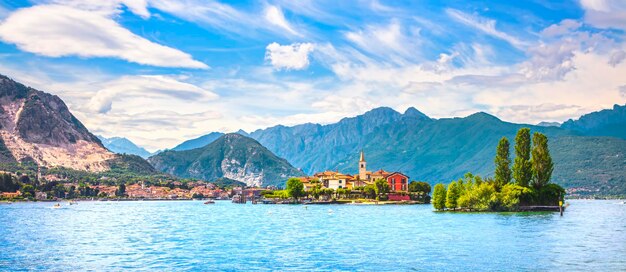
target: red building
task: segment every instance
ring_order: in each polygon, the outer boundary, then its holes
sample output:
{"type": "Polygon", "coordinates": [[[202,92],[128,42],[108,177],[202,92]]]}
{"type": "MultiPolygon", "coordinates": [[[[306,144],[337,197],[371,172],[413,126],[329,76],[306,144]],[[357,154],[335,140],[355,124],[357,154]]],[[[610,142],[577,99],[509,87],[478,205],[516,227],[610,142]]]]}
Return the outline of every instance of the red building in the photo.
{"type": "Polygon", "coordinates": [[[407,191],[408,189],[408,181],[409,177],[399,172],[393,172],[385,177],[390,187],[390,191],[407,191]]]}

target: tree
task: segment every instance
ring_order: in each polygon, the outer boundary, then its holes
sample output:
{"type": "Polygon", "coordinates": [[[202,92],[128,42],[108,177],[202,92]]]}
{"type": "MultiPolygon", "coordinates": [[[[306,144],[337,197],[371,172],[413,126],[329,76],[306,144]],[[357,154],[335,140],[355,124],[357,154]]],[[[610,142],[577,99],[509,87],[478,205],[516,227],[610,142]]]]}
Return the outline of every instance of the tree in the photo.
{"type": "Polygon", "coordinates": [[[336,191],[337,198],[342,198],[342,197],[345,193],[345,189],[341,188],[338,188],[336,191]]]}
{"type": "Polygon", "coordinates": [[[458,206],[458,200],[460,196],[460,191],[456,181],[454,181],[449,184],[447,191],[445,204],[446,208],[455,210],[458,206]]]}
{"type": "Polygon", "coordinates": [[[8,173],[4,173],[0,174],[0,192],[15,192],[18,188],[19,190],[19,185],[18,183],[12,175],[8,173]]]}
{"type": "Polygon", "coordinates": [[[513,170],[513,177],[516,183],[521,186],[528,187],[532,176],[532,172],[530,160],[530,148],[531,144],[530,133],[530,128],[521,128],[517,133],[515,140],[515,152],[516,156],[514,161],[513,170]]]}
{"type": "Polygon", "coordinates": [[[495,188],[498,192],[506,184],[510,183],[511,179],[510,159],[509,152],[509,142],[507,138],[503,137],[499,142],[497,147],[495,161],[495,188]]]}
{"type": "Polygon", "coordinates": [[[409,192],[420,192],[425,194],[429,194],[431,191],[431,185],[426,182],[419,181],[419,182],[414,181],[410,181],[408,189],[409,189],[409,192]]]}
{"type": "Polygon", "coordinates": [[[29,184],[26,184],[22,186],[21,190],[22,194],[25,198],[34,197],[35,195],[35,190],[34,186],[33,186],[29,184]]]}
{"type": "Polygon", "coordinates": [[[390,187],[386,180],[382,179],[379,179],[374,182],[376,193],[376,200],[379,200],[380,195],[388,193],[390,191],[390,187]]]}
{"type": "Polygon", "coordinates": [[[446,196],[446,189],[444,185],[440,183],[435,185],[434,190],[432,202],[433,206],[436,210],[442,210],[445,208],[446,196]]]}
{"type": "Polygon", "coordinates": [[[116,191],[115,195],[120,197],[125,195],[125,191],[126,187],[123,183],[119,185],[117,190],[116,191]]]}
{"type": "Polygon", "coordinates": [[[375,184],[369,184],[363,188],[363,192],[364,192],[366,197],[369,198],[375,198],[376,196],[376,186],[373,185],[375,184]]]}
{"type": "Polygon", "coordinates": [[[537,190],[544,186],[548,184],[550,181],[554,166],[551,156],[549,152],[548,143],[548,138],[543,134],[537,132],[533,134],[533,144],[531,166],[532,164],[532,184],[537,190]]]}
{"type": "Polygon", "coordinates": [[[287,182],[286,189],[289,194],[289,196],[293,197],[297,202],[300,197],[301,197],[305,195],[303,183],[297,178],[290,178],[287,182]]]}

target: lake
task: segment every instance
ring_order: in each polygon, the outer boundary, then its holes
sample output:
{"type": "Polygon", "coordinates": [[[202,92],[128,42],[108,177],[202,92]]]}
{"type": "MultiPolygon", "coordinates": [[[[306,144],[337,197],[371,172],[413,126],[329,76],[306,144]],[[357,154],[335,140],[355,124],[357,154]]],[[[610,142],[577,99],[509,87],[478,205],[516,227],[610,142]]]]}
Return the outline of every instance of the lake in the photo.
{"type": "Polygon", "coordinates": [[[76,205],[62,204],[62,209],[51,209],[52,203],[20,203],[0,205],[0,270],[46,270],[67,271],[100,270],[112,271],[127,270],[205,271],[210,270],[232,271],[236,270],[365,271],[412,271],[538,270],[626,271],[626,206],[616,200],[600,201],[569,200],[570,205],[562,218],[556,213],[477,213],[469,214],[433,212],[430,205],[395,206],[391,205],[367,206],[343,205],[243,205],[220,201],[213,205],[205,205],[199,201],[80,202],[76,205]]]}

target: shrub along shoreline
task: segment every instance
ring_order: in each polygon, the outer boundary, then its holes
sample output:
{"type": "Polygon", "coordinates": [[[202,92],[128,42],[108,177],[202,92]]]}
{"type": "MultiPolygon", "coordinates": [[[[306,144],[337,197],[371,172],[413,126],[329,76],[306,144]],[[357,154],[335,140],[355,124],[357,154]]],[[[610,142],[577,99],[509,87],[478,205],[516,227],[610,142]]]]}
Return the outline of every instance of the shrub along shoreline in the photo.
{"type": "Polygon", "coordinates": [[[560,186],[549,181],[554,167],[548,146],[548,138],[543,134],[535,132],[531,140],[529,128],[523,128],[518,131],[515,141],[515,158],[512,168],[509,152],[510,147],[508,139],[504,137],[499,141],[496,151],[495,164],[496,168],[494,177],[484,178],[468,173],[464,177],[450,183],[447,187],[441,183],[435,185],[432,200],[433,207],[439,211],[470,212],[488,211],[493,212],[510,212],[534,210],[557,210],[564,200],[565,190],[560,186]]]}

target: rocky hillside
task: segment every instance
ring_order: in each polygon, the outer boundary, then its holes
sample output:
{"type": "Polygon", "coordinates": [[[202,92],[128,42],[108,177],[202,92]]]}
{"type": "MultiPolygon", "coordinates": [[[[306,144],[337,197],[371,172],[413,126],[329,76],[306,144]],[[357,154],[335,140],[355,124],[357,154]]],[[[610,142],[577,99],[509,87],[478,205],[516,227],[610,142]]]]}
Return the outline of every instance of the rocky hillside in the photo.
{"type": "Polygon", "coordinates": [[[220,178],[226,178],[243,182],[249,185],[271,185],[284,186],[286,180],[290,177],[303,175],[303,173],[295,168],[285,160],[276,156],[269,150],[253,139],[236,133],[230,133],[222,136],[204,147],[182,151],[167,150],[147,159],[158,170],[180,177],[213,180],[220,178]]]}
{"type": "MultiPolygon", "coordinates": [[[[77,119],[71,113],[63,101],[59,97],[23,85],[5,76],[0,75],[0,162],[7,163],[13,163],[32,162],[45,167],[60,167],[93,172],[100,172],[110,170],[112,165],[125,165],[119,161],[124,161],[126,157],[121,157],[107,150],[96,136],[90,133],[86,127],[77,119]]],[[[152,168],[143,160],[144,169],[152,168]]]]}

